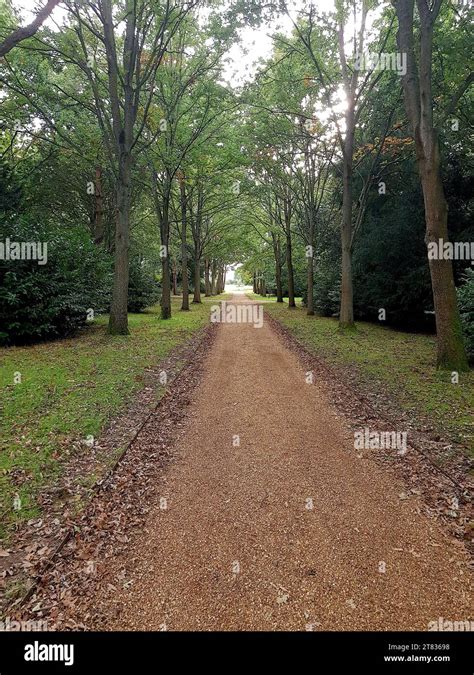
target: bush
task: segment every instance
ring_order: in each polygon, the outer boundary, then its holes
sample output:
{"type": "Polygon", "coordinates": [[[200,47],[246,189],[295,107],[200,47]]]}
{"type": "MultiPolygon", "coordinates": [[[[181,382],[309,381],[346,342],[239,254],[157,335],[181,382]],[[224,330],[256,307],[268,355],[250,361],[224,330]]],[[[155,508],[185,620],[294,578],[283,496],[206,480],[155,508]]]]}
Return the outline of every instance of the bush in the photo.
{"type": "Polygon", "coordinates": [[[457,290],[465,343],[470,363],[474,363],[474,270],[468,269],[465,276],[465,283],[460,287],[457,290]]]}
{"type": "Polygon", "coordinates": [[[137,257],[133,257],[130,262],[129,279],[129,286],[128,309],[129,312],[137,313],[157,303],[160,297],[160,287],[151,264],[137,257]]]}
{"type": "Polygon", "coordinates": [[[433,306],[430,276],[426,250],[423,206],[419,194],[416,200],[403,202],[399,196],[393,197],[389,196],[380,204],[376,201],[368,211],[367,216],[356,241],[353,258],[354,288],[354,301],[356,318],[364,320],[377,321],[379,309],[386,309],[386,324],[413,331],[434,331],[433,316],[424,312],[431,310],[433,306]]]}
{"type": "Polygon", "coordinates": [[[81,228],[67,230],[33,227],[21,223],[3,227],[0,231],[0,242],[4,244],[7,237],[12,242],[47,242],[47,263],[40,266],[37,260],[0,260],[0,344],[6,345],[27,343],[69,335],[86,323],[89,309],[93,309],[95,314],[107,311],[110,303],[111,271],[111,259],[107,253],[93,244],[87,231],[81,228]]]}
{"type": "Polygon", "coordinates": [[[334,264],[329,260],[322,257],[316,262],[316,268],[314,274],[314,287],[313,291],[314,307],[317,313],[326,317],[339,316],[340,302],[340,270],[338,264],[334,264]]]}

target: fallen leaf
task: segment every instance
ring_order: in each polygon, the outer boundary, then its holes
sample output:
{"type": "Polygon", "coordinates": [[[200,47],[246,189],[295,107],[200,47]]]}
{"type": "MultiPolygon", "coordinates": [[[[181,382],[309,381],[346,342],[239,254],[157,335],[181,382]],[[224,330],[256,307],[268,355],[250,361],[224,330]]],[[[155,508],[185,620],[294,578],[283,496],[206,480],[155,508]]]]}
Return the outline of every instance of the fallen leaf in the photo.
{"type": "Polygon", "coordinates": [[[277,604],[285,604],[288,602],[289,596],[288,594],[282,594],[277,597],[277,604]]]}

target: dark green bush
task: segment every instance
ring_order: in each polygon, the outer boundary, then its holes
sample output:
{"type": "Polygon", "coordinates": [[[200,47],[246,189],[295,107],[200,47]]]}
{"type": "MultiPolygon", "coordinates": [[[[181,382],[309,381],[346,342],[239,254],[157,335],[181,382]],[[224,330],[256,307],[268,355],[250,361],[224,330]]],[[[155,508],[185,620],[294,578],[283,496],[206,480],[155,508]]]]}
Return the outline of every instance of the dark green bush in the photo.
{"type": "Polygon", "coordinates": [[[457,289],[460,312],[466,348],[470,362],[474,364],[474,270],[468,269],[465,276],[465,283],[457,289]]]}
{"type": "Polygon", "coordinates": [[[128,312],[138,313],[157,303],[160,297],[160,286],[158,282],[152,264],[137,257],[132,257],[130,261],[129,282],[128,312]]]}
{"type": "Polygon", "coordinates": [[[111,273],[111,258],[105,251],[93,244],[87,231],[77,228],[64,230],[16,224],[0,228],[0,242],[4,243],[7,237],[13,242],[48,242],[47,263],[40,266],[36,260],[0,260],[0,343],[5,345],[27,343],[70,335],[87,321],[88,312],[91,308],[95,314],[107,311],[110,303],[111,273]]]}

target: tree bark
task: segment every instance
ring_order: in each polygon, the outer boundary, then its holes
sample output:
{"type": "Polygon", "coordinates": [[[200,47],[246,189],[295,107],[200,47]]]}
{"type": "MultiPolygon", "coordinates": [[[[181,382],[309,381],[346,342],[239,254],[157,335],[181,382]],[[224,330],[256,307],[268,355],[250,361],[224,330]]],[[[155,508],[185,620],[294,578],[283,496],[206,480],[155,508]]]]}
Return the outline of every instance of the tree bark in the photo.
{"type": "Polygon", "coordinates": [[[189,292],[188,271],[187,248],[187,202],[185,181],[184,183],[184,176],[180,181],[181,213],[181,249],[182,271],[182,302],[181,311],[189,311],[189,292]]]}
{"type": "Polygon", "coordinates": [[[216,295],[216,280],[217,268],[217,264],[215,259],[213,259],[211,265],[211,294],[212,296],[216,295]]]}
{"type": "Polygon", "coordinates": [[[177,262],[175,258],[173,258],[172,267],[172,277],[173,281],[172,286],[172,293],[174,296],[178,295],[177,274],[177,262]]]}
{"type": "Polygon", "coordinates": [[[94,194],[95,201],[94,216],[94,229],[93,233],[94,243],[97,245],[101,245],[104,240],[103,207],[102,180],[102,170],[100,166],[97,166],[95,171],[94,194]]]}
{"type": "Polygon", "coordinates": [[[48,0],[45,6],[39,10],[34,20],[28,25],[18,28],[5,38],[0,44],[0,57],[4,56],[20,42],[36,34],[38,30],[44,22],[51,14],[54,8],[59,4],[60,0],[48,0]]]}
{"type": "Polygon", "coordinates": [[[314,278],[314,260],[313,256],[309,256],[307,262],[307,315],[313,316],[315,312],[314,311],[313,288],[314,278]]]}
{"type": "Polygon", "coordinates": [[[163,247],[162,255],[161,259],[162,263],[162,281],[161,310],[161,319],[166,320],[171,318],[171,289],[170,266],[169,243],[169,195],[170,189],[167,181],[164,187],[162,214],[160,225],[161,246],[163,247]]]}
{"type": "Polygon", "coordinates": [[[288,227],[286,234],[286,256],[288,276],[288,304],[289,308],[295,308],[296,306],[295,302],[294,287],[294,276],[292,256],[292,248],[291,233],[288,227]]]}
{"type": "Polygon", "coordinates": [[[224,276],[225,270],[224,268],[221,264],[218,269],[217,280],[216,288],[217,292],[217,295],[219,295],[223,292],[224,284],[224,276]]]}
{"type": "Polygon", "coordinates": [[[119,175],[117,187],[117,215],[115,237],[114,268],[113,288],[108,330],[111,335],[129,335],[128,324],[128,294],[129,272],[129,227],[131,192],[131,156],[123,151],[120,158],[119,175]]]}
{"type": "Polygon", "coordinates": [[[205,258],[204,263],[204,272],[205,292],[205,296],[210,298],[211,294],[211,289],[210,284],[209,271],[210,267],[208,258],[205,258]]]}
{"type": "Polygon", "coordinates": [[[354,139],[354,114],[353,109],[349,109],[346,114],[346,135],[344,145],[343,172],[343,199],[341,233],[341,291],[339,325],[342,329],[354,327],[353,300],[352,259],[352,211],[353,207],[352,186],[354,139]]]}
{"type": "MultiPolygon", "coordinates": [[[[426,229],[425,241],[428,246],[431,242],[448,241],[448,229],[447,224],[448,208],[441,177],[440,154],[438,132],[434,125],[432,85],[432,53],[433,29],[440,7],[440,1],[435,2],[431,9],[425,0],[417,0],[420,23],[419,73],[416,61],[414,43],[414,0],[397,0],[395,4],[399,25],[397,39],[400,51],[407,54],[407,70],[402,79],[406,109],[415,142],[416,156],[424,198],[426,229]]],[[[437,334],[437,368],[460,371],[469,369],[462,334],[462,330],[455,288],[452,260],[429,260],[437,334]]]]}
{"type": "MultiPolygon", "coordinates": [[[[429,259],[429,265],[433,294],[437,336],[437,364],[438,368],[463,371],[468,369],[468,363],[463,341],[461,321],[457,301],[452,264],[452,260],[443,260],[429,259]]],[[[441,177],[438,141],[433,139],[434,150],[429,158],[419,161],[419,166],[425,206],[426,232],[425,240],[428,246],[432,241],[438,243],[440,239],[446,242],[449,238],[447,223],[448,209],[441,177]]]]}
{"type": "Polygon", "coordinates": [[[282,304],[283,300],[282,277],[281,248],[279,236],[272,231],[271,235],[272,239],[273,248],[275,263],[276,293],[277,297],[277,302],[282,304]]]}
{"type": "Polygon", "coordinates": [[[201,292],[200,288],[201,284],[201,272],[200,268],[201,264],[199,250],[195,245],[194,262],[194,286],[193,303],[197,304],[201,303],[201,292]]]}

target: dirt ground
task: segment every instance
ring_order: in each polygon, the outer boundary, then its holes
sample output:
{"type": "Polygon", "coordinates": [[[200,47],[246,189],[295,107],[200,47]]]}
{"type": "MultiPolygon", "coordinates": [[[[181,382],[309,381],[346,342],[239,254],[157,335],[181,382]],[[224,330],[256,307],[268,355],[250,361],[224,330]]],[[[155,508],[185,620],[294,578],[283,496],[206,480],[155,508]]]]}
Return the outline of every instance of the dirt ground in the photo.
{"type": "MultiPolygon", "coordinates": [[[[135,533],[124,555],[134,562],[124,585],[109,584],[120,565],[118,560],[110,560],[103,581],[91,602],[109,618],[100,627],[113,630],[427,630],[431,621],[470,619],[467,557],[464,548],[423,512],[416,498],[403,499],[404,487],[365,454],[354,451],[354,435],[344,418],[335,411],[317,380],[310,384],[299,361],[265,321],[261,329],[249,324],[222,324],[207,359],[204,375],[187,408],[185,429],[177,442],[173,459],[156,483],[145,527],[135,533]]],[[[247,297],[235,295],[232,302],[249,304],[247,297]]]]}

